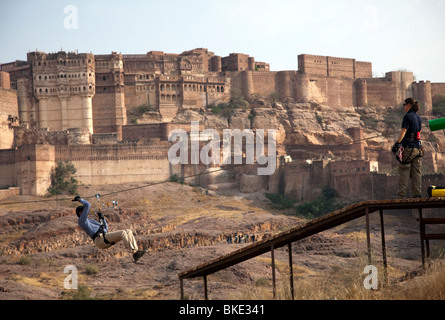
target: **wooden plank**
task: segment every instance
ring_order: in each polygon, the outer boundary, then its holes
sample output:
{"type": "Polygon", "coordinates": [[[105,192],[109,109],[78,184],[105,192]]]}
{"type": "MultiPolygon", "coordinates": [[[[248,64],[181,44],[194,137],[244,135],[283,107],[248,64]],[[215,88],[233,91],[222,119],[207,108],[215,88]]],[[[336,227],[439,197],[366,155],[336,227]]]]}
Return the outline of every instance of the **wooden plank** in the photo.
{"type": "Polygon", "coordinates": [[[445,199],[397,199],[395,200],[385,200],[363,201],[344,208],[322,217],[313,220],[275,235],[270,238],[242,248],[226,255],[210,261],[202,265],[183,272],[178,275],[181,279],[207,275],[247,260],[270,251],[271,245],[274,245],[275,249],[288,244],[302,239],[366,215],[364,207],[368,207],[368,214],[376,211],[383,210],[413,209],[432,208],[445,208],[445,199]]]}
{"type": "Polygon", "coordinates": [[[445,234],[425,234],[424,237],[425,240],[445,240],[445,234]]]}
{"type": "Polygon", "coordinates": [[[423,224],[445,224],[445,218],[423,218],[422,221],[423,224]]]}

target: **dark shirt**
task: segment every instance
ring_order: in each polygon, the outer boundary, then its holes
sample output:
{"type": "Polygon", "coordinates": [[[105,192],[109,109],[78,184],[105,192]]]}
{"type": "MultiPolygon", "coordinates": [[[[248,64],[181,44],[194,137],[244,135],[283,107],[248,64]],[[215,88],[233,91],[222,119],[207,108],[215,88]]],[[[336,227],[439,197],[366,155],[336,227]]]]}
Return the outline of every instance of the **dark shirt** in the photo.
{"type": "Polygon", "coordinates": [[[407,131],[401,143],[404,147],[415,148],[420,148],[421,145],[420,140],[416,140],[417,132],[421,132],[422,124],[422,120],[420,116],[415,112],[411,108],[405,115],[402,121],[402,126],[400,127],[407,129],[407,131]]]}

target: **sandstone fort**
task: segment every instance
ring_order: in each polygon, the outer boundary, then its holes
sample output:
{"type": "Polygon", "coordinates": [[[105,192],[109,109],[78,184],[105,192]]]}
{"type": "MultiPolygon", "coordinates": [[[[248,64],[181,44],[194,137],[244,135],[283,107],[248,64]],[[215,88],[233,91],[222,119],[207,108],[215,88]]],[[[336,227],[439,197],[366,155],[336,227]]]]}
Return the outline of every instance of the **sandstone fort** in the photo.
{"type": "MultiPolygon", "coordinates": [[[[308,200],[324,185],[331,185],[345,195],[378,198],[386,197],[391,191],[391,170],[397,165],[390,150],[401,124],[401,103],[409,96],[421,102],[421,115],[425,122],[433,117],[433,97],[445,95],[445,83],[415,81],[412,71],[388,71],[384,77],[372,77],[372,63],[346,58],[302,54],[297,57],[298,70],[271,71],[269,63],[257,61],[247,54],[233,53],[226,57],[217,56],[203,47],[178,54],[151,51],[145,54],[124,55],[119,53],[103,54],[68,52],[47,53],[36,51],[27,53],[27,61],[18,61],[2,64],[0,74],[0,199],[16,194],[31,195],[45,195],[50,184],[50,174],[59,161],[70,160],[77,169],[76,178],[86,185],[114,184],[132,182],[156,182],[168,180],[174,174],[184,177],[207,172],[208,174],[192,178],[189,182],[211,188],[237,188],[244,193],[263,189],[284,194],[297,200],[308,200]],[[199,121],[201,130],[212,128],[221,132],[225,129],[277,129],[277,170],[273,175],[265,177],[255,175],[256,165],[228,165],[216,173],[214,165],[201,164],[173,165],[166,159],[171,143],[167,139],[174,128],[191,132],[191,121],[199,121]],[[227,105],[233,106],[229,114],[217,112],[227,105]]],[[[444,158],[445,138],[442,131],[433,133],[424,128],[422,135],[426,152],[424,160],[424,184],[444,178],[439,173],[445,169],[444,158]]]]}

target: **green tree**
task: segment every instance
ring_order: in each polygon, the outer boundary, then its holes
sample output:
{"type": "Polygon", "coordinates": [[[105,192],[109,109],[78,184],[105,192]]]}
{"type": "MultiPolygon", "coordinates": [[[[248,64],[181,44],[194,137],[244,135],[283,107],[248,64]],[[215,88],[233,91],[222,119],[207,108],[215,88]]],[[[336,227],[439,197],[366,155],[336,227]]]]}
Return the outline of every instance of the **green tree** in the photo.
{"type": "Polygon", "coordinates": [[[271,207],[275,209],[279,209],[281,210],[291,208],[294,206],[295,200],[284,198],[286,197],[282,194],[278,193],[265,193],[265,195],[272,203],[271,207]]]}
{"type": "Polygon", "coordinates": [[[63,162],[59,162],[53,171],[51,175],[51,184],[49,188],[48,187],[48,192],[52,195],[56,195],[60,194],[64,192],[68,192],[70,194],[76,194],[78,190],[78,181],[72,177],[77,171],[73,164],[69,161],[65,161],[63,162]]]}
{"type": "Polygon", "coordinates": [[[304,203],[297,206],[295,210],[295,213],[311,219],[319,217],[342,208],[344,206],[343,202],[337,200],[338,194],[336,190],[329,186],[324,186],[322,190],[322,195],[314,200],[310,202],[304,203]]]}

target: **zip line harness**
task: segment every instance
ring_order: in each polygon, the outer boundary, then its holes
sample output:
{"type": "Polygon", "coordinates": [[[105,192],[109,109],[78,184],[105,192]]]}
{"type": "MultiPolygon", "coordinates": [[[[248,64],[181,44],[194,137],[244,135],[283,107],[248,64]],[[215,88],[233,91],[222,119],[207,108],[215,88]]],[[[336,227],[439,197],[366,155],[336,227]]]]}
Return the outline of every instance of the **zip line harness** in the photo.
{"type": "MultiPolygon", "coordinates": [[[[397,142],[393,145],[392,150],[392,151],[396,156],[397,161],[402,164],[408,164],[415,160],[416,158],[425,156],[424,155],[424,150],[422,146],[422,142],[420,138],[420,130],[419,132],[406,134],[405,138],[402,140],[404,140],[409,143],[410,142],[418,141],[420,143],[420,147],[418,148],[420,152],[419,155],[408,161],[403,161],[403,158],[405,150],[402,143],[397,142]]],[[[405,158],[407,159],[411,158],[412,153],[415,148],[411,148],[411,153],[405,158]]]]}
{"type": "Polygon", "coordinates": [[[106,244],[112,246],[117,243],[113,242],[111,242],[106,239],[105,222],[105,218],[101,212],[100,205],[100,194],[96,194],[95,196],[96,196],[98,202],[99,210],[97,214],[98,218],[99,218],[100,226],[98,231],[92,236],[93,241],[101,234],[103,235],[103,239],[105,243],[106,244]]]}

